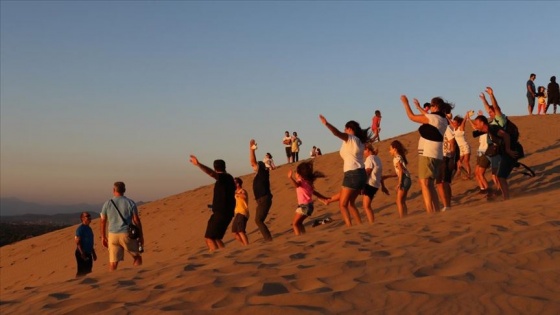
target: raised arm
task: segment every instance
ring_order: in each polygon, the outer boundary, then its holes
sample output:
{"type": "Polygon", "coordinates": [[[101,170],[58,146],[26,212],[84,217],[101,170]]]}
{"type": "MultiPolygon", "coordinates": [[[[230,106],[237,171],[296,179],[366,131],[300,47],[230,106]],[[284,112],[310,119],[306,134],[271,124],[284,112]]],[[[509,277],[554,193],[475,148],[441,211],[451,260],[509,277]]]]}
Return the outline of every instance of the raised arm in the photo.
{"type": "Polygon", "coordinates": [[[322,124],[326,126],[333,134],[334,135],[344,141],[347,141],[348,139],[348,134],[341,132],[335,127],[329,123],[323,115],[319,115],[319,118],[322,124]]]}
{"type": "Polygon", "coordinates": [[[293,171],[290,169],[288,172],[288,177],[291,181],[294,187],[296,187],[296,188],[300,186],[300,183],[296,181],[293,177],[293,171]]]}
{"type": "Polygon", "coordinates": [[[203,172],[216,179],[218,179],[218,175],[215,171],[199,162],[197,158],[193,155],[190,155],[190,161],[194,166],[198,166],[203,172]]]}
{"type": "Polygon", "coordinates": [[[250,163],[253,168],[256,171],[258,169],[258,165],[255,153],[256,147],[256,142],[253,138],[252,140],[251,138],[249,146],[250,151],[249,153],[250,163]]]}
{"type": "Polygon", "coordinates": [[[417,99],[413,99],[415,100],[413,101],[416,108],[422,115],[425,115],[429,113],[422,107],[417,99]]]}
{"type": "Polygon", "coordinates": [[[501,108],[500,108],[496,99],[492,88],[487,86],[486,91],[489,95],[491,99],[492,105],[493,108],[496,116],[500,116],[502,115],[501,108]]]}
{"type": "MultiPolygon", "coordinates": [[[[418,123],[425,124],[429,123],[429,122],[428,118],[424,115],[416,115],[412,112],[408,99],[405,95],[401,95],[401,101],[405,109],[407,115],[410,120],[418,123]]],[[[414,99],[415,104],[419,100],[415,99],[414,99]]]]}

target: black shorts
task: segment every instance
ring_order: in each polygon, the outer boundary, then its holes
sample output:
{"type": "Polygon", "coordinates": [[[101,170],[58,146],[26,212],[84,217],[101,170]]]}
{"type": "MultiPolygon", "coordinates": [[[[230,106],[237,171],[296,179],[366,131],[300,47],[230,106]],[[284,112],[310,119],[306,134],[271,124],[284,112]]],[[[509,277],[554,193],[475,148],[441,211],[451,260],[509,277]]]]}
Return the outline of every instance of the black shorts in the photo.
{"type": "Polygon", "coordinates": [[[291,158],[292,152],[291,147],[285,147],[286,156],[289,158],[290,156],[291,158]]]}
{"type": "Polygon", "coordinates": [[[246,216],[240,213],[237,213],[234,218],[232,224],[232,233],[246,232],[246,226],[248,219],[246,216]]]}
{"type": "Polygon", "coordinates": [[[373,198],[378,190],[379,189],[368,184],[367,183],[362,191],[362,194],[367,196],[371,199],[373,199],[373,198]]]}
{"type": "Polygon", "coordinates": [[[451,184],[452,183],[452,179],[456,168],[456,164],[452,162],[455,160],[453,159],[455,158],[445,157],[443,159],[443,167],[442,165],[443,171],[443,182],[451,184]]]}
{"type": "Polygon", "coordinates": [[[528,104],[531,108],[532,110],[534,107],[536,98],[532,96],[528,95],[527,97],[528,101],[528,104]]]}
{"type": "Polygon", "coordinates": [[[217,240],[221,240],[224,236],[231,221],[233,217],[228,217],[220,216],[213,213],[208,221],[207,228],[205,234],[205,238],[217,240]]]}
{"type": "Polygon", "coordinates": [[[477,166],[481,167],[482,168],[486,169],[491,166],[489,165],[491,164],[489,159],[482,153],[478,153],[477,160],[477,166]]]}

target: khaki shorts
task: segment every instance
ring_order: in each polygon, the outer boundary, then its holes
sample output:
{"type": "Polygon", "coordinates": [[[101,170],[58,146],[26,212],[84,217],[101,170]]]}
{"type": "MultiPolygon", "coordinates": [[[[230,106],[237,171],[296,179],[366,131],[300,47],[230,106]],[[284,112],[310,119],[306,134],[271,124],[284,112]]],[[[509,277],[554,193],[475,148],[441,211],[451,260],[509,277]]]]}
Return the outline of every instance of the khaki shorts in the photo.
{"type": "Polygon", "coordinates": [[[138,242],[129,238],[127,233],[109,233],[108,236],[109,262],[114,263],[112,262],[124,261],[124,253],[125,249],[132,257],[140,256],[138,246],[138,242]]]}
{"type": "Polygon", "coordinates": [[[418,179],[437,179],[439,174],[441,170],[441,166],[442,160],[440,160],[433,158],[423,156],[419,156],[418,165],[418,179]]]}

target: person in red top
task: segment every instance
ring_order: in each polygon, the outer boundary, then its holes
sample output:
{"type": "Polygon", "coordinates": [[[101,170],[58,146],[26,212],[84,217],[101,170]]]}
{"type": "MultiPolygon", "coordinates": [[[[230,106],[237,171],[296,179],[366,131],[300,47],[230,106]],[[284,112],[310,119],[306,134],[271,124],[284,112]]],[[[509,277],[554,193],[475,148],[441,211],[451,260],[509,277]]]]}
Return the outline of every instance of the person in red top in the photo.
{"type": "Polygon", "coordinates": [[[380,124],[382,116],[379,110],[377,110],[376,109],[375,114],[372,118],[372,124],[371,129],[373,133],[373,136],[371,140],[372,143],[376,141],[380,141],[379,133],[380,131],[380,124]]]}

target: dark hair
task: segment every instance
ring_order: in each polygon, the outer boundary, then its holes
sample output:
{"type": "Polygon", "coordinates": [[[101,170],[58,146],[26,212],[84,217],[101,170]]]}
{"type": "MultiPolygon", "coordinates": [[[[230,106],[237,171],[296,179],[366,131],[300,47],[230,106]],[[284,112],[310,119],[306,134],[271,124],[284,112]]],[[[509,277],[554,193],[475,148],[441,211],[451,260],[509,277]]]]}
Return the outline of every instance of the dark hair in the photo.
{"type": "Polygon", "coordinates": [[[551,82],[555,83],[556,81],[556,77],[554,76],[553,75],[550,79],[551,82]]]}
{"type": "Polygon", "coordinates": [[[375,114],[378,115],[376,114],[380,114],[382,113],[378,110],[375,110],[375,114]]]}
{"type": "Polygon", "coordinates": [[[409,164],[408,163],[406,156],[406,155],[408,152],[404,146],[400,141],[396,140],[395,140],[391,142],[390,146],[396,149],[398,154],[401,156],[405,164],[409,164]]]}
{"type": "Polygon", "coordinates": [[[369,131],[370,128],[362,129],[359,123],[355,121],[351,120],[346,123],[345,128],[349,128],[349,129],[353,130],[355,136],[359,138],[362,143],[367,143],[371,137],[371,133],[369,131]]]}
{"type": "Polygon", "coordinates": [[[447,114],[451,112],[455,105],[442,99],[441,97],[433,97],[431,101],[430,105],[434,105],[439,109],[436,111],[431,113],[441,112],[439,113],[447,114]]]}
{"type": "Polygon", "coordinates": [[[115,182],[114,185],[115,190],[120,194],[124,194],[126,191],[125,183],[123,182],[117,181],[119,182],[115,182]]]}
{"type": "Polygon", "coordinates": [[[532,77],[536,77],[536,74],[532,73],[530,75],[530,79],[532,77]]]}
{"type": "Polygon", "coordinates": [[[537,92],[536,96],[539,97],[544,97],[544,92],[542,92],[540,91],[542,87],[543,90],[545,90],[545,87],[543,86],[538,86],[537,91],[537,92]]]}
{"type": "Polygon", "coordinates": [[[226,164],[224,160],[218,159],[213,162],[213,166],[215,170],[216,171],[221,172],[225,172],[226,168],[226,164]]]}
{"type": "Polygon", "coordinates": [[[452,119],[455,121],[460,125],[464,120],[464,118],[462,116],[458,115],[457,115],[452,119]]]}
{"type": "Polygon", "coordinates": [[[478,120],[482,122],[483,124],[488,125],[489,123],[488,124],[488,120],[484,115],[480,115],[476,117],[475,120],[478,120]]]}
{"type": "Polygon", "coordinates": [[[431,105],[431,104],[427,102],[425,103],[424,103],[423,107],[424,109],[428,108],[428,110],[431,105]]]}
{"type": "Polygon", "coordinates": [[[303,179],[312,183],[318,178],[325,177],[323,173],[316,171],[313,170],[313,161],[306,161],[301,163],[297,166],[296,171],[303,179]]]}
{"type": "Polygon", "coordinates": [[[271,154],[268,152],[265,154],[268,156],[270,156],[271,160],[273,158],[271,154]]]}
{"type": "Polygon", "coordinates": [[[241,188],[243,184],[243,183],[242,179],[238,177],[236,177],[235,176],[234,181],[237,185],[238,183],[241,188]]]}

